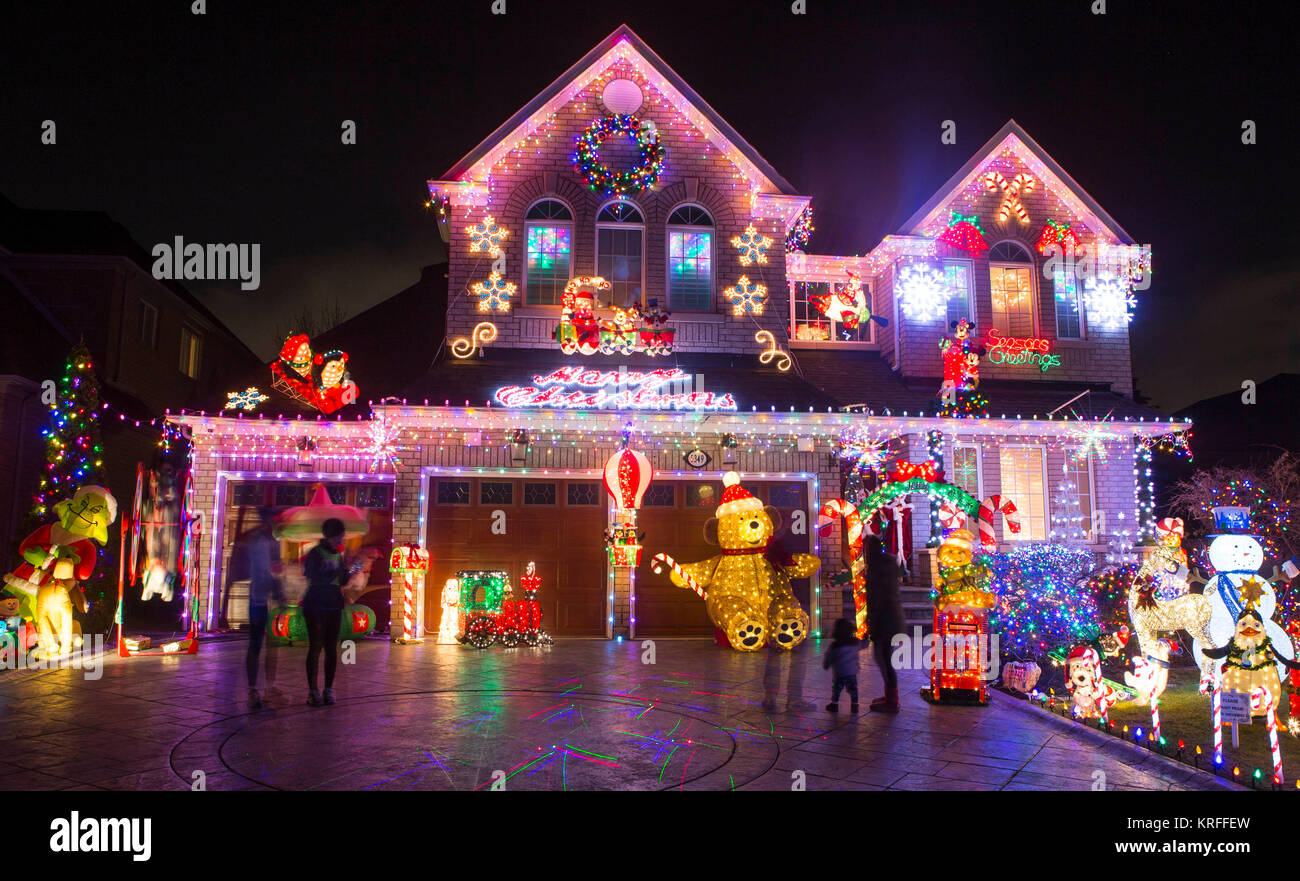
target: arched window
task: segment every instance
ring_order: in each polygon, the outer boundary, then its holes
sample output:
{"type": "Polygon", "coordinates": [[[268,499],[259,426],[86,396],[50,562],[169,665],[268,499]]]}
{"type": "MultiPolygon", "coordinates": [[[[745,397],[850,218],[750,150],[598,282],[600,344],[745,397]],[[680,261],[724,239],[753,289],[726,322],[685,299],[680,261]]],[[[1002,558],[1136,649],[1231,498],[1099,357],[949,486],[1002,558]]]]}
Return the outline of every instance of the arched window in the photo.
{"type": "Polygon", "coordinates": [[[700,205],[684,204],[671,211],[666,227],[668,264],[668,305],[670,310],[681,311],[711,312],[714,306],[713,276],[714,220],[700,205]]]}
{"type": "Polygon", "coordinates": [[[611,305],[624,306],[642,303],[644,280],[644,218],[635,203],[616,199],[602,207],[597,216],[597,274],[611,283],[611,305]]]}
{"type": "Polygon", "coordinates": [[[1034,259],[1027,249],[1018,242],[1007,240],[995,244],[988,253],[993,326],[1002,334],[1017,337],[1035,337],[1034,259]]]}
{"type": "Polygon", "coordinates": [[[563,291],[571,275],[573,224],[572,212],[564,203],[554,199],[543,199],[530,206],[525,215],[525,252],[526,266],[523,302],[530,305],[556,305],[560,303],[563,291]]]}

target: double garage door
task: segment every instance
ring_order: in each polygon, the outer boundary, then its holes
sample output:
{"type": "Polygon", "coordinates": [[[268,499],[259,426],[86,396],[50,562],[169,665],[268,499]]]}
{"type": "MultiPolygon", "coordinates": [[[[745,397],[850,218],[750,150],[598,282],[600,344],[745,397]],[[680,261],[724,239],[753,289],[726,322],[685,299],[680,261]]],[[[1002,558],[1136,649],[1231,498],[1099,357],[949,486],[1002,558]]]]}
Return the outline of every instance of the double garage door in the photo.
{"type": "MultiPolygon", "coordinates": [[[[608,498],[599,480],[551,480],[536,478],[435,476],[430,487],[427,544],[431,557],[425,627],[437,631],[440,613],[438,598],[442,584],[459,570],[490,569],[507,571],[516,591],[528,562],[534,562],[542,579],[540,591],[544,629],[556,636],[604,637],[610,581],[603,538],[607,523],[608,498]]],[[[720,480],[656,480],[647,493],[637,521],[645,533],[643,561],[635,576],[637,637],[701,637],[713,634],[703,604],[693,592],[672,586],[665,575],[654,575],[649,566],[650,557],[662,551],[685,563],[716,555],[717,548],[704,542],[704,523],[713,516],[723,489],[720,480]]],[[[790,534],[794,510],[807,510],[807,487],[805,483],[745,482],[746,489],[780,511],[785,525],[777,539],[791,551],[808,551],[808,536],[790,534]]],[[[795,583],[801,599],[807,604],[808,581],[795,583]]]]}

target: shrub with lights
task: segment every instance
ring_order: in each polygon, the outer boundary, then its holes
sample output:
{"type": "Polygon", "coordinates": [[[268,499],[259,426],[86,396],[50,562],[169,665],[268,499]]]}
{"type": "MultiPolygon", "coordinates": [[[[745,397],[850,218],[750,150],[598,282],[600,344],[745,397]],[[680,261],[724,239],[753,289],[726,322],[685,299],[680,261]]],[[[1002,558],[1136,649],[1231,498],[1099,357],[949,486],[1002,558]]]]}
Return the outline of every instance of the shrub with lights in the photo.
{"type": "Polygon", "coordinates": [[[998,597],[995,631],[999,633],[1003,658],[1039,658],[1061,647],[1092,642],[1101,630],[1097,594],[1087,578],[1094,566],[1093,554],[1080,549],[1048,544],[1032,544],[1009,551],[990,555],[989,566],[993,574],[992,588],[998,597]]]}

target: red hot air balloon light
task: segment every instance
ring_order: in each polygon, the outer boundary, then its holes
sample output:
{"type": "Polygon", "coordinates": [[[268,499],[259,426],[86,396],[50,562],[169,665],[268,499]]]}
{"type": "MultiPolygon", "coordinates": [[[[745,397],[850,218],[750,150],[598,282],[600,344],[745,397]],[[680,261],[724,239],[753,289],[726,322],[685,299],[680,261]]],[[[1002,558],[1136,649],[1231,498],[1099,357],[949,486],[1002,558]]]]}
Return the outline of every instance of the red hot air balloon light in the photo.
{"type": "Polygon", "coordinates": [[[639,565],[642,546],[640,542],[642,535],[636,528],[636,514],[653,477],[653,469],[645,454],[624,447],[613,454],[604,467],[604,485],[617,507],[614,525],[605,534],[610,563],[614,567],[633,568],[639,565]]]}

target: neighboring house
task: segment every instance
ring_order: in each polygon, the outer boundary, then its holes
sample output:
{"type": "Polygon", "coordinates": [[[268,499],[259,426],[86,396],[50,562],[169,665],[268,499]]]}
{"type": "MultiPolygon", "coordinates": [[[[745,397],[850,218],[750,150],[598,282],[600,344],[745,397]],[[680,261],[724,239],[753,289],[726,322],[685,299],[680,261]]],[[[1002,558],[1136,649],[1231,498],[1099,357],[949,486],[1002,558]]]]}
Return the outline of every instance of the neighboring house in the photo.
{"type": "Polygon", "coordinates": [[[137,461],[150,465],[158,451],[162,415],[168,408],[218,409],[233,376],[248,371],[259,359],[186,289],[175,282],[154,280],[148,252],[122,227],[102,212],[23,209],[0,195],[0,298],[6,305],[6,320],[0,324],[0,494],[0,547],[8,556],[16,545],[46,452],[40,434],[49,413],[39,401],[42,381],[59,380],[71,347],[82,338],[93,355],[104,401],[110,406],[100,414],[105,449],[104,470],[122,512],[131,512],[137,461]]]}
{"type": "Polygon", "coordinates": [[[1191,419],[1197,425],[1191,444],[1197,467],[1246,467],[1275,459],[1281,449],[1300,453],[1300,411],[1295,404],[1300,398],[1300,373],[1281,373],[1259,383],[1251,389],[1239,389],[1201,400],[1179,410],[1175,415],[1191,419]]]}
{"type": "MultiPolygon", "coordinates": [[[[839,524],[828,541],[812,528],[821,503],[847,492],[837,445],[846,434],[885,438],[902,461],[941,455],[949,479],[982,500],[998,493],[1015,500],[1023,529],[1016,535],[995,524],[1001,546],[1054,540],[1075,523],[1081,544],[1098,554],[1121,553],[1150,529],[1149,486],[1135,475],[1136,444],[1145,437],[1185,429],[1133,400],[1124,282],[1090,292],[1076,273],[1047,271],[1038,244],[1044,230],[1069,228],[1086,246],[1130,247],[1134,240],[1014,122],[1009,122],[903,226],[864,257],[787,252],[787,241],[810,202],[626,26],[620,27],[429,186],[449,248],[444,324],[392,306],[388,321],[354,320],[353,337],[372,332],[413,370],[423,358],[433,366],[379,382],[380,369],[356,359],[354,373],[377,421],[178,417],[195,430],[198,492],[229,519],[241,504],[322,479],[343,496],[391,491],[391,540],[422,543],[431,552],[430,601],[415,615],[436,630],[440,586],[459,570],[504,569],[516,583],[530,561],[537,565],[548,631],[568,636],[699,636],[712,632],[699,599],[650,571],[649,556],[662,550],[685,562],[714,555],[702,532],[721,496],[723,472],[738,470],[750,492],[783,514],[782,545],[822,555],[823,573],[795,588],[822,628],[845,612],[841,590],[821,588],[842,564],[839,524]],[[602,536],[614,514],[602,486],[602,469],[626,430],[658,471],[639,512],[647,551],[635,571],[609,565],[602,536]],[[1012,340],[979,365],[990,419],[938,418],[939,340],[959,318],[973,319],[982,344],[990,331],[1012,340]],[[650,166],[659,147],[667,154],[653,187],[609,195],[577,173],[575,140],[588,131],[612,172],[650,166]],[[874,313],[888,319],[851,326],[841,312],[816,308],[826,295],[852,294],[849,271],[856,275],[874,313]],[[585,335],[581,301],[565,294],[566,284],[585,275],[606,279],[595,317],[611,324],[603,334],[585,335]],[[944,242],[953,214],[978,218],[988,248],[975,254],[944,242]],[[670,310],[671,353],[657,323],[618,331],[619,309],[670,310]],[[1048,369],[1006,356],[1031,340],[1060,360],[1048,369]],[[643,137],[599,129],[624,125],[614,114],[637,114],[643,137]],[[764,238],[771,240],[759,262],[743,245],[764,238]],[[1072,415],[1116,420],[1085,431],[1072,415]],[[930,269],[928,288],[912,280],[914,263],[930,269]]],[[[912,541],[916,584],[926,584],[929,499],[914,493],[911,509],[895,509],[912,541]]],[[[212,570],[204,582],[213,596],[222,574],[212,570]]]]}

